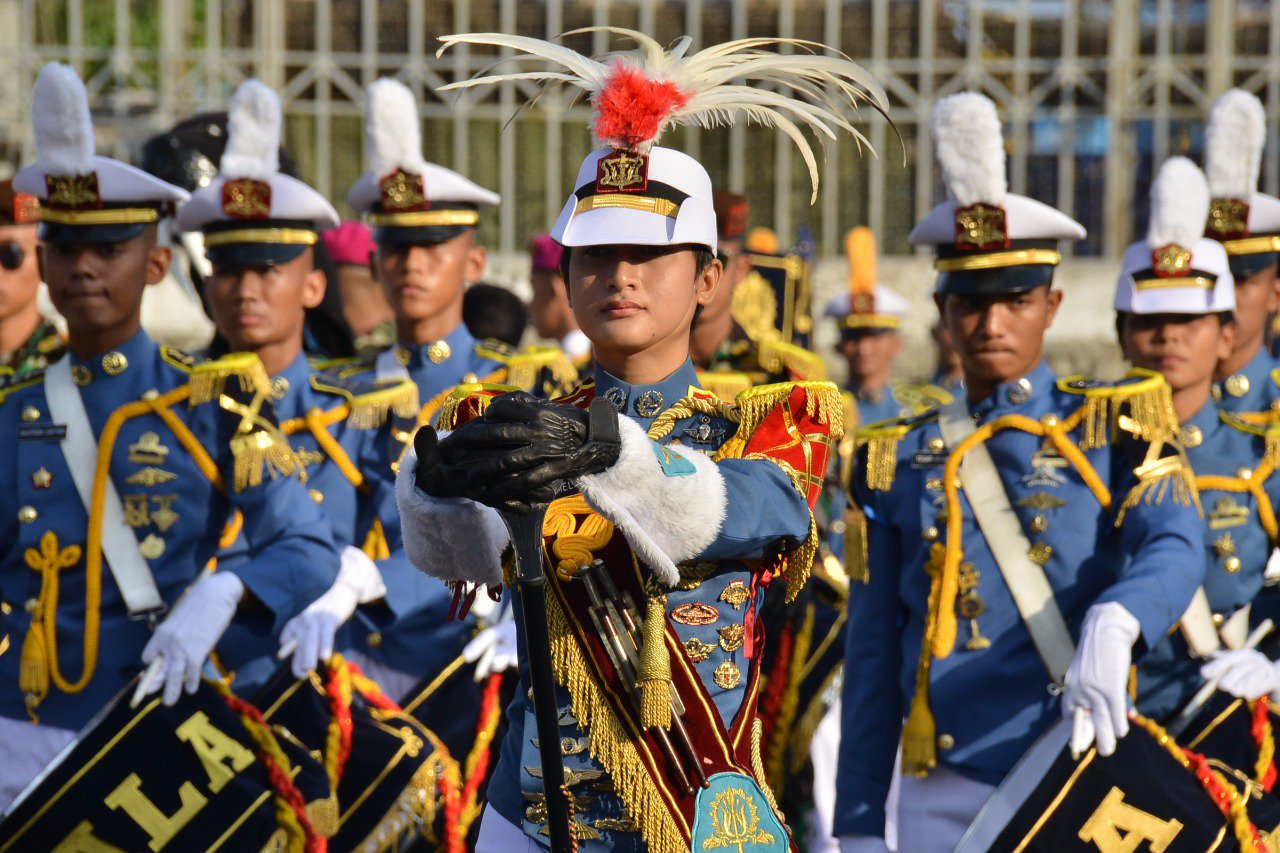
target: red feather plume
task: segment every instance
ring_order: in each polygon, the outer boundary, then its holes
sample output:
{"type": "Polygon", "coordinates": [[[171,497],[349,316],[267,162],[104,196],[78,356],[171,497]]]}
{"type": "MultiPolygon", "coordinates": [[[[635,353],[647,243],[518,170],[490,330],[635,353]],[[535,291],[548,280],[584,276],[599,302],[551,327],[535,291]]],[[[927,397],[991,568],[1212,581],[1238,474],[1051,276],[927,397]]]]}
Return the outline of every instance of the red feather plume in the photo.
{"type": "Polygon", "coordinates": [[[673,112],[685,106],[691,95],[672,82],[650,79],[639,69],[619,61],[595,99],[596,116],[594,128],[597,139],[616,147],[634,149],[645,147],[654,141],[673,112]]]}

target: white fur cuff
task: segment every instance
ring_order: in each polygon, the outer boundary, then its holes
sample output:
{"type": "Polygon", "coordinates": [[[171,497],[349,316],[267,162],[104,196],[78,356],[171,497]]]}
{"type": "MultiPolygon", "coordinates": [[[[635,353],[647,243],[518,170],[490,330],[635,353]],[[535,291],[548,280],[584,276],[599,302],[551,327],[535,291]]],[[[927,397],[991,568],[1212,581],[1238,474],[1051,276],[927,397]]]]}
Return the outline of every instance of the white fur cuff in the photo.
{"type": "Polygon", "coordinates": [[[491,508],[462,498],[437,498],[424,494],[414,486],[417,458],[411,446],[402,458],[396,482],[396,497],[405,549],[410,562],[420,571],[448,582],[462,581],[479,585],[499,586],[502,582],[501,556],[509,541],[509,534],[497,512],[491,508]]]}
{"type": "Polygon", "coordinates": [[[727,501],[726,487],[717,465],[701,453],[678,446],[664,446],[663,451],[678,455],[694,466],[691,473],[671,475],[659,460],[654,444],[638,424],[622,416],[619,422],[621,437],[621,453],[617,462],[604,472],[579,478],[578,485],[589,504],[619,529],[640,558],[668,586],[673,586],[680,580],[676,564],[695,557],[714,541],[720,530],[725,516],[727,501]]]}

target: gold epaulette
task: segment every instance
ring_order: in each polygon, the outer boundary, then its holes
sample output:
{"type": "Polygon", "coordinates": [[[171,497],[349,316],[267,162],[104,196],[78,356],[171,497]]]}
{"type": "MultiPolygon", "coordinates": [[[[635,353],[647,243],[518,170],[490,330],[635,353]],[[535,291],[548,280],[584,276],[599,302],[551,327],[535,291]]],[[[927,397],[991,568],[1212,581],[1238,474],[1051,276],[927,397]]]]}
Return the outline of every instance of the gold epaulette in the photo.
{"type": "Polygon", "coordinates": [[[751,388],[755,383],[752,376],[745,372],[733,371],[710,370],[697,372],[698,381],[702,388],[714,394],[722,400],[733,401],[738,395],[751,388]]]}
{"type": "Polygon", "coordinates": [[[447,395],[440,409],[435,428],[442,430],[450,430],[455,428],[459,409],[464,402],[473,397],[476,410],[472,415],[479,415],[483,413],[491,399],[499,394],[523,390],[509,385],[489,383],[465,383],[457,386],[447,395]]]}
{"type": "Polygon", "coordinates": [[[1083,450],[1095,449],[1109,444],[1121,430],[1151,443],[1163,442],[1179,434],[1179,422],[1173,407],[1170,388],[1162,375],[1153,371],[1134,368],[1118,384],[1093,381],[1078,376],[1059,379],[1058,386],[1061,391],[1085,397],[1083,405],[1069,420],[1078,420],[1083,434],[1078,446],[1083,450]]]}
{"type": "Polygon", "coordinates": [[[918,414],[952,403],[953,395],[947,390],[936,385],[925,383],[903,383],[895,383],[892,387],[893,397],[913,414],[918,414]]]}
{"type": "Polygon", "coordinates": [[[1219,418],[1222,423],[1238,431],[1263,438],[1265,442],[1264,458],[1273,466],[1280,464],[1280,411],[1272,410],[1257,412],[1231,412],[1220,409],[1219,418]]]}
{"type": "Polygon", "coordinates": [[[315,390],[338,395],[346,401],[350,408],[346,421],[348,426],[354,429],[372,429],[380,427],[385,423],[390,413],[402,418],[414,418],[418,411],[418,390],[416,384],[407,378],[395,378],[380,380],[359,375],[368,371],[353,373],[336,370],[329,370],[311,374],[311,385],[315,390]]]}
{"type": "Polygon", "coordinates": [[[199,362],[192,365],[189,370],[190,405],[198,405],[218,398],[225,388],[227,380],[233,377],[238,379],[241,388],[247,392],[269,396],[271,391],[270,380],[258,356],[252,353],[232,353],[215,360],[199,362]]]}
{"type": "Polygon", "coordinates": [[[565,353],[557,347],[540,345],[527,347],[517,351],[505,346],[496,346],[494,341],[485,341],[476,345],[476,353],[507,368],[506,384],[527,391],[533,391],[544,371],[557,387],[572,387],[578,376],[578,371],[565,353]]]}
{"type": "Polygon", "coordinates": [[[359,356],[346,356],[334,358],[318,358],[309,360],[311,367],[317,371],[328,372],[337,372],[341,376],[364,372],[374,367],[374,361],[369,358],[363,358],[359,356]]]}
{"type": "Polygon", "coordinates": [[[779,339],[766,337],[757,344],[757,358],[762,368],[772,374],[780,374],[786,371],[801,381],[818,381],[827,379],[826,365],[821,356],[796,345],[788,343],[779,339]]]}
{"type": "Polygon", "coordinates": [[[0,403],[4,402],[11,393],[44,381],[45,370],[41,369],[17,374],[9,367],[2,367],[0,371],[0,403]]]}
{"type": "Polygon", "coordinates": [[[935,408],[907,417],[874,422],[857,430],[857,445],[866,447],[866,472],[865,477],[868,488],[879,491],[888,491],[892,486],[895,478],[898,447],[902,439],[914,429],[937,420],[939,411],[935,408]]]}

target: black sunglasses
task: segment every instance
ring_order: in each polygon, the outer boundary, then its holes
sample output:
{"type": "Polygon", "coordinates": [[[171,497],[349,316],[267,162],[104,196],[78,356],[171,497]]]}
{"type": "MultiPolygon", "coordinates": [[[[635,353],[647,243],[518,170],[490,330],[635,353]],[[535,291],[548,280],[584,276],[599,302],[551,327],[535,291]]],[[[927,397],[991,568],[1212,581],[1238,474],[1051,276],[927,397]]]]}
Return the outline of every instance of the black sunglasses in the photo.
{"type": "Polygon", "coordinates": [[[0,267],[9,271],[13,271],[21,267],[25,259],[25,251],[18,243],[10,242],[0,243],[0,267]]]}

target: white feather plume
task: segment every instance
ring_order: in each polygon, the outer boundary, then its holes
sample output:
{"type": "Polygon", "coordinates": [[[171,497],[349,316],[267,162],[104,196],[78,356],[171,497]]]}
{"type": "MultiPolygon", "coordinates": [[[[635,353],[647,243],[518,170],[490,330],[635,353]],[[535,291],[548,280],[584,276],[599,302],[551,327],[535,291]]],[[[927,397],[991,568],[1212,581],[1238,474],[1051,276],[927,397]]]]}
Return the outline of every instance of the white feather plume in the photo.
{"type": "Polygon", "coordinates": [[[279,153],[282,118],[282,108],[278,95],[269,87],[257,80],[251,79],[242,83],[235,91],[228,112],[228,141],[221,160],[220,171],[223,176],[234,179],[247,178],[265,181],[279,171],[279,153]]]}
{"type": "Polygon", "coordinates": [[[80,175],[92,171],[91,162],[95,149],[93,128],[84,84],[73,69],[61,63],[51,62],[43,67],[37,77],[33,91],[32,118],[35,143],[38,161],[49,175],[80,175]]]}
{"type": "Polygon", "coordinates": [[[1248,201],[1256,189],[1265,139],[1265,112],[1262,104],[1256,96],[1240,89],[1231,89],[1218,98],[1210,110],[1205,138],[1205,171],[1212,198],[1230,198],[1248,201]]]}
{"type": "Polygon", "coordinates": [[[563,46],[535,38],[497,33],[470,33],[440,37],[443,45],[437,55],[458,44],[494,46],[517,51],[516,55],[499,61],[474,77],[445,86],[441,90],[463,90],[514,81],[536,82],[546,87],[571,86],[588,92],[596,112],[593,131],[600,127],[601,100],[624,72],[640,71],[651,84],[675,86],[683,101],[662,116],[654,131],[638,143],[620,143],[619,138],[597,135],[596,144],[609,147],[634,147],[642,152],[659,140],[664,130],[672,125],[723,126],[742,120],[778,129],[793,140],[806,164],[815,200],[818,183],[817,159],[805,129],[822,140],[836,140],[838,130],[852,135],[860,146],[871,147],[846,118],[847,109],[865,102],[883,114],[889,104],[885,92],[868,71],[842,55],[821,55],[828,48],[818,43],[798,39],[752,38],[728,42],[687,55],[692,40],[685,36],[668,50],[643,32],[613,27],[592,28],[572,31],[564,36],[601,31],[631,39],[638,47],[591,58],[563,46]],[[782,54],[763,49],[786,45],[798,51],[794,54],[782,54]],[[551,66],[545,70],[524,70],[527,62],[542,62],[551,66]],[[503,66],[522,69],[505,73],[490,73],[503,66]]]}
{"type": "Polygon", "coordinates": [[[366,154],[369,171],[378,179],[400,169],[419,175],[425,169],[417,104],[412,91],[400,81],[390,78],[382,78],[369,85],[367,92],[368,103],[365,113],[366,154]]]}
{"type": "Polygon", "coordinates": [[[1002,129],[995,105],[987,96],[967,91],[946,97],[935,103],[932,115],[932,128],[935,140],[936,152],[949,198],[959,207],[967,207],[979,202],[999,206],[1003,205],[1007,193],[1006,158],[1002,129]]]}
{"type": "Polygon", "coordinates": [[[1203,235],[1210,207],[1209,187],[1202,171],[1189,159],[1179,156],[1166,160],[1157,174],[1150,190],[1151,209],[1146,243],[1154,250],[1172,244],[1191,250],[1203,235]]]}

